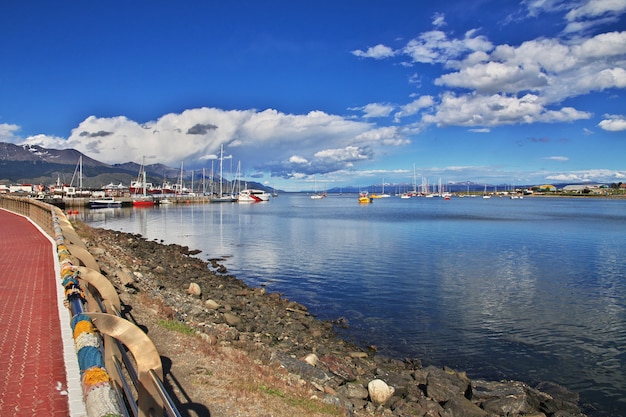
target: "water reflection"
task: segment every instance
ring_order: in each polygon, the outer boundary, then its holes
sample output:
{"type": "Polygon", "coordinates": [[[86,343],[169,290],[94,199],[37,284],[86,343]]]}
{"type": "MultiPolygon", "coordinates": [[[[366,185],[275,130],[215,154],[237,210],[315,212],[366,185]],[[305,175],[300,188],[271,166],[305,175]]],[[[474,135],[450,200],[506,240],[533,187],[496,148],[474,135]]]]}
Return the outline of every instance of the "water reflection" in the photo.
{"type": "Polygon", "coordinates": [[[426,363],[444,364],[469,371],[471,377],[512,378],[534,383],[550,379],[581,392],[583,400],[617,416],[624,407],[626,347],[626,264],[620,261],[626,251],[626,211],[613,201],[466,199],[421,199],[377,201],[370,206],[358,206],[355,199],[330,197],[320,202],[304,196],[283,196],[264,205],[213,204],[194,206],[179,205],[149,210],[117,209],[109,215],[94,214],[88,221],[96,226],[142,234],[148,239],[159,239],[203,250],[201,257],[228,257],[226,264],[230,272],[252,285],[261,285],[309,306],[312,312],[324,320],[345,316],[351,325],[344,334],[355,341],[377,345],[381,352],[399,357],[419,357],[426,363]]]}

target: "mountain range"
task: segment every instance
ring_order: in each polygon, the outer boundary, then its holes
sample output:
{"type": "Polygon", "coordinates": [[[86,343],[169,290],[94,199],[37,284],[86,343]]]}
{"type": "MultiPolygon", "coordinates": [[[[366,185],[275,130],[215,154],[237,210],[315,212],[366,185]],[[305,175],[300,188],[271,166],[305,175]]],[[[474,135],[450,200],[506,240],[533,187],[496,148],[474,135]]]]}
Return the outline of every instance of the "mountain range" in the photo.
{"type": "MultiPolygon", "coordinates": [[[[141,166],[137,163],[129,162],[111,165],[103,163],[89,157],[74,149],[49,149],[36,145],[17,145],[9,143],[0,142],[0,184],[35,184],[52,185],[58,182],[79,187],[82,178],[82,186],[87,189],[98,189],[110,183],[117,184],[121,183],[127,186],[133,181],[137,179],[141,166]]],[[[181,175],[180,169],[173,168],[160,164],[145,165],[147,181],[156,184],[160,184],[166,181],[173,183],[179,182],[181,175]]],[[[183,173],[183,180],[190,183],[192,172],[183,173]]],[[[248,182],[248,186],[265,189],[261,184],[248,182]]],[[[199,180],[197,173],[195,180],[199,180]]]]}

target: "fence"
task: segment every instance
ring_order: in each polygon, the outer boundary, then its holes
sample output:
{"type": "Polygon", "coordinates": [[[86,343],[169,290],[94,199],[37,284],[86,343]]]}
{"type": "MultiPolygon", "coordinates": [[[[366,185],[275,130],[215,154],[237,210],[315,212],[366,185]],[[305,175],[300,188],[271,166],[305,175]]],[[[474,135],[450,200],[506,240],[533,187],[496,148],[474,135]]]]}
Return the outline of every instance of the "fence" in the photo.
{"type": "Polygon", "coordinates": [[[108,279],[101,274],[97,263],[60,208],[29,198],[0,196],[0,207],[28,217],[49,234],[55,241],[59,258],[61,283],[65,291],[66,302],[68,306],[81,376],[84,400],[89,417],[112,416],[133,416],[137,417],[160,416],[176,417],[181,416],[172,399],[164,388],[162,364],[159,354],[153,343],[141,329],[123,317],[120,300],[116,291],[108,279]]]}

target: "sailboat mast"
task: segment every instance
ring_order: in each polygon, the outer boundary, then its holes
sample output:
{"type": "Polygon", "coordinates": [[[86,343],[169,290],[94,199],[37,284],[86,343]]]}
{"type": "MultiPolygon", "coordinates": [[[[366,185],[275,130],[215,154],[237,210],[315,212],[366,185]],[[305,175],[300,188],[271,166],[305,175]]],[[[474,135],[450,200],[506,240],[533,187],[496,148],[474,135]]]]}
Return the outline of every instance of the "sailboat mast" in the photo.
{"type": "Polygon", "coordinates": [[[223,169],[223,145],[222,143],[220,150],[220,192],[219,196],[222,197],[223,195],[222,185],[223,169]]]}
{"type": "Polygon", "coordinates": [[[79,187],[82,192],[83,186],[83,182],[82,159],[82,154],[79,158],[80,169],[79,170],[79,187]]]}

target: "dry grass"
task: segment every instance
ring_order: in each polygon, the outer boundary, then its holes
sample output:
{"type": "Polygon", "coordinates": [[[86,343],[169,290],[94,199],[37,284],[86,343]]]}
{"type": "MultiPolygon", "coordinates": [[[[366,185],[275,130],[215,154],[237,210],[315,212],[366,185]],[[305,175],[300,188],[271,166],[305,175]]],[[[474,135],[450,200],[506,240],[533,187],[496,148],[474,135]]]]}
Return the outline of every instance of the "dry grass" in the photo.
{"type": "Polygon", "coordinates": [[[124,295],[125,303],[132,306],[132,316],[140,326],[144,326],[164,360],[165,382],[172,394],[180,404],[180,411],[183,416],[244,416],[248,417],[267,416],[279,417],[308,416],[343,416],[345,411],[320,401],[322,395],[297,377],[276,366],[262,364],[250,356],[246,351],[227,345],[211,344],[197,335],[192,327],[172,320],[173,310],[158,299],[149,298],[145,293],[134,296],[124,295]]]}

